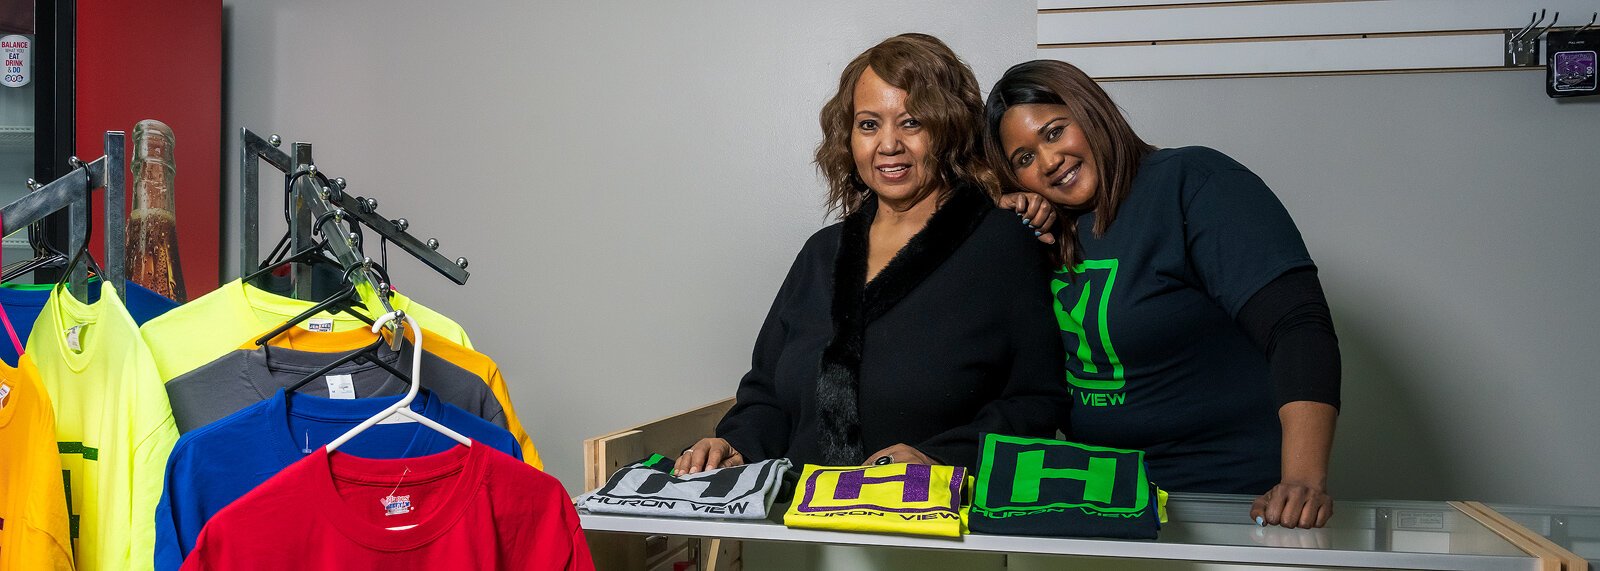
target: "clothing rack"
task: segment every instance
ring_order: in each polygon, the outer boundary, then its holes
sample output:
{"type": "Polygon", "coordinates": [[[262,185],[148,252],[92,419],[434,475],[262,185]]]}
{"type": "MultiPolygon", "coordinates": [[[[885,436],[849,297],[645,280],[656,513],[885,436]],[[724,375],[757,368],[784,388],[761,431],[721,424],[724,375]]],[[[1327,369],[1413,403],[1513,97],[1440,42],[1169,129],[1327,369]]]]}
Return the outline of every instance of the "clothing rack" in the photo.
{"type": "MultiPolygon", "coordinates": [[[[125,133],[121,131],[106,131],[104,137],[104,155],[86,164],[73,156],[68,162],[75,168],[59,178],[36,188],[27,195],[0,208],[0,235],[9,235],[64,209],[68,210],[69,226],[69,252],[75,252],[83,246],[90,227],[90,193],[97,188],[104,188],[104,229],[105,251],[101,279],[113,285],[119,297],[125,297],[125,235],[126,231],[125,154],[125,133]]],[[[81,301],[87,302],[89,293],[86,266],[75,263],[68,278],[69,290],[81,301]]]]}
{"type": "MultiPolygon", "coordinates": [[[[365,254],[354,233],[357,222],[458,284],[465,284],[468,277],[466,258],[449,259],[437,252],[438,240],[421,241],[406,231],[409,223],[404,217],[391,220],[377,213],[377,199],[352,195],[346,192],[347,183],[342,177],[331,178],[314,164],[311,143],[294,142],[291,154],[279,149],[283,140],[276,134],[265,140],[247,128],[240,128],[240,275],[248,275],[253,272],[259,259],[260,163],[265,162],[284,174],[286,183],[293,181],[290,200],[290,252],[297,252],[314,245],[314,233],[321,232],[338,264],[348,270],[359,268],[352,276],[358,287],[365,285],[377,293],[384,314],[393,311],[388,299],[389,284],[384,276],[373,269],[372,259],[365,254]]],[[[294,298],[310,299],[312,282],[308,267],[291,267],[294,298]]]]}

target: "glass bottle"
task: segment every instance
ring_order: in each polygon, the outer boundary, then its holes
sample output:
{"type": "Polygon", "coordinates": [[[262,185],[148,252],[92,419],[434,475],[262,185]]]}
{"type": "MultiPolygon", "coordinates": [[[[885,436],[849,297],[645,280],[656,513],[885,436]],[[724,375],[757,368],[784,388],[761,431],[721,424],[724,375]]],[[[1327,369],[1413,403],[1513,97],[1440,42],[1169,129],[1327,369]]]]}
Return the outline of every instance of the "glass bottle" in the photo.
{"type": "Polygon", "coordinates": [[[126,238],[128,279],[179,303],[186,302],[176,231],[174,187],[175,179],[174,136],[170,127],[160,121],[147,119],[136,123],[133,136],[132,184],[133,208],[129,215],[126,238]]]}

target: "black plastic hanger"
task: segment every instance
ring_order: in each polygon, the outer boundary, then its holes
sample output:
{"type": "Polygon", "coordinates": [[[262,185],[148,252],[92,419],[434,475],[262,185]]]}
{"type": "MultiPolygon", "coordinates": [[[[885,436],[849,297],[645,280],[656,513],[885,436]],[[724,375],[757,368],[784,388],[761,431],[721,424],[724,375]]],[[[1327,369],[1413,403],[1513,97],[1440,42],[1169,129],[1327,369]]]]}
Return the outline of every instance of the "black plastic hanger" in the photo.
{"type": "MultiPolygon", "coordinates": [[[[331,184],[325,176],[319,172],[307,170],[302,170],[286,178],[283,195],[283,214],[286,227],[285,232],[269,254],[260,265],[262,267],[275,266],[280,263],[283,257],[289,255],[292,223],[292,211],[291,207],[294,185],[302,176],[313,176],[321,186],[327,186],[331,184]]],[[[313,232],[317,231],[321,224],[320,220],[313,225],[313,232]]]]}
{"type": "MultiPolygon", "coordinates": [[[[45,238],[41,221],[28,225],[28,242],[33,252],[33,258],[16,262],[0,271],[0,283],[7,283],[29,273],[44,269],[59,268],[65,265],[68,261],[68,256],[57,249],[45,238]]],[[[29,179],[29,188],[35,190],[43,186],[29,179]]]]}
{"type": "Polygon", "coordinates": [[[327,364],[284,389],[288,392],[294,392],[314,380],[323,376],[340,366],[354,361],[363,360],[374,364],[407,383],[411,382],[411,377],[409,373],[401,371],[388,363],[378,354],[388,341],[380,335],[372,344],[345,355],[334,361],[327,364]]]}
{"type": "Polygon", "coordinates": [[[361,270],[363,265],[356,265],[347,269],[342,277],[345,287],[328,298],[292,318],[256,340],[255,345],[264,346],[272,339],[300,323],[320,313],[332,311],[342,311],[354,315],[369,325],[373,321],[353,308],[361,302],[352,276],[353,272],[361,270]]]}
{"type": "MultiPolygon", "coordinates": [[[[91,214],[85,222],[82,238],[77,249],[61,271],[61,275],[56,284],[57,288],[63,286],[71,277],[72,272],[80,259],[85,260],[88,265],[88,271],[95,275],[104,275],[103,271],[89,252],[89,243],[93,233],[93,218],[91,214]]],[[[91,176],[86,168],[84,168],[86,201],[93,187],[90,183],[91,176]]]]}

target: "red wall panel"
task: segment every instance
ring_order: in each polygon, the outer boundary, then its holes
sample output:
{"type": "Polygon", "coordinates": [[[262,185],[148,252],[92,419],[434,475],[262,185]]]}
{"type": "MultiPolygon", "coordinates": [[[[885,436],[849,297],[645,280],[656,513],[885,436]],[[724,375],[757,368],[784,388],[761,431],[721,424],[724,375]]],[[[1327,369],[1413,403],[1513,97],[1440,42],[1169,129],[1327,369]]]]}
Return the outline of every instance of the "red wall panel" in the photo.
{"type": "MultiPolygon", "coordinates": [[[[190,300],[216,288],[220,272],[222,128],[221,124],[222,8],[220,0],[163,0],[152,2],[135,2],[80,0],[76,8],[75,145],[79,157],[87,161],[103,154],[103,131],[119,129],[128,133],[127,158],[132,159],[131,139],[136,121],[157,118],[172,127],[176,141],[176,213],[185,286],[190,300]]],[[[96,234],[95,243],[100,243],[104,236],[96,234]]]]}

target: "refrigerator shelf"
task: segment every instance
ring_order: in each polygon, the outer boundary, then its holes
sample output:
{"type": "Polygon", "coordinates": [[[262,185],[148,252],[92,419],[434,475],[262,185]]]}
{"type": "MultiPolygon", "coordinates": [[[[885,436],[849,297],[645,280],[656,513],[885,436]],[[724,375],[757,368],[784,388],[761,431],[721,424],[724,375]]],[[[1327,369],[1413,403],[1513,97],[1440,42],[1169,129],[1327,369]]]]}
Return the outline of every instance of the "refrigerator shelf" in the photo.
{"type": "Polygon", "coordinates": [[[31,127],[10,126],[0,125],[0,151],[33,150],[35,130],[31,127]]]}

